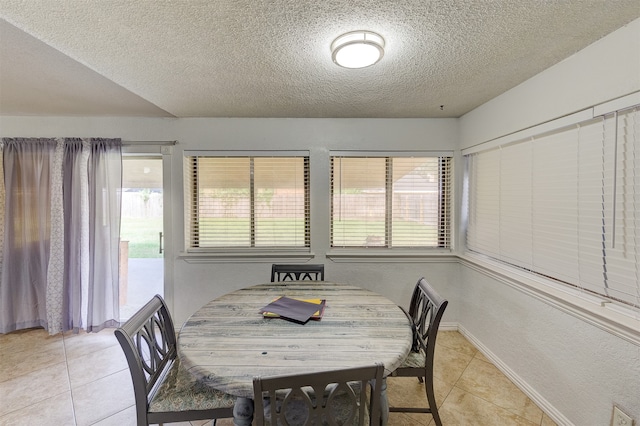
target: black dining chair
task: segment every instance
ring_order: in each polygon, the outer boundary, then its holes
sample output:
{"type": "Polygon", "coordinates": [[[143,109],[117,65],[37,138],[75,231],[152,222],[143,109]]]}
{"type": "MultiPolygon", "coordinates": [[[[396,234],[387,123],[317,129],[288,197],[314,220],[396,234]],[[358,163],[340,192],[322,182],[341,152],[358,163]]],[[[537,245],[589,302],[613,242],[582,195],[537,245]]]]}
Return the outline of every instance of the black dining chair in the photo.
{"type": "Polygon", "coordinates": [[[213,420],[214,426],[217,418],[232,418],[235,397],[209,387],[199,382],[181,366],[177,356],[176,337],[172,319],[163,298],[157,294],[123,325],[114,332],[125,354],[133,382],[136,410],[137,426],[196,420],[213,420]]]}
{"type": "Polygon", "coordinates": [[[443,299],[428,283],[423,277],[419,279],[415,286],[412,296],[408,313],[405,311],[412,325],[413,331],[413,342],[412,349],[407,358],[400,367],[393,371],[389,377],[416,377],[424,383],[428,407],[390,407],[389,412],[430,413],[438,426],[442,425],[435,399],[433,384],[433,373],[435,346],[440,321],[448,304],[447,300],[443,299]]]}
{"type": "Polygon", "coordinates": [[[273,264],[271,274],[271,282],[290,281],[299,281],[303,280],[320,281],[324,280],[324,264],[273,264]]]}
{"type": "Polygon", "coordinates": [[[266,377],[257,377],[253,379],[254,399],[254,424],[258,426],[267,425],[320,425],[324,424],[335,425],[380,425],[381,409],[381,399],[384,369],[383,364],[379,363],[374,365],[338,370],[266,377]]]}

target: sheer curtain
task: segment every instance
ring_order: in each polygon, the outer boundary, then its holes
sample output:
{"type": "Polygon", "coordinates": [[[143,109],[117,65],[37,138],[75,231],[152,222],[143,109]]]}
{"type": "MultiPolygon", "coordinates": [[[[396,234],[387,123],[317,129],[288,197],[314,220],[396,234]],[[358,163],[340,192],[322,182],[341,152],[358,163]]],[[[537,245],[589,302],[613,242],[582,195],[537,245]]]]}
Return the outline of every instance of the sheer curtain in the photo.
{"type": "Polygon", "coordinates": [[[0,287],[0,332],[6,332],[18,329],[41,326],[47,327],[46,296],[50,238],[50,209],[51,195],[50,188],[51,170],[56,143],[55,139],[4,139],[3,153],[5,188],[5,209],[4,213],[5,231],[3,246],[3,264],[0,287]]]}
{"type": "Polygon", "coordinates": [[[98,331],[107,326],[117,326],[119,317],[119,247],[122,176],[121,142],[102,139],[92,139],[89,161],[89,264],[88,309],[86,331],[98,331]]]}
{"type": "Polygon", "coordinates": [[[2,159],[4,185],[0,185],[0,224],[4,235],[0,241],[0,333],[36,326],[43,326],[52,334],[68,330],[97,331],[105,327],[118,325],[120,203],[122,178],[121,165],[121,141],[117,139],[41,139],[3,138],[2,159]]]}

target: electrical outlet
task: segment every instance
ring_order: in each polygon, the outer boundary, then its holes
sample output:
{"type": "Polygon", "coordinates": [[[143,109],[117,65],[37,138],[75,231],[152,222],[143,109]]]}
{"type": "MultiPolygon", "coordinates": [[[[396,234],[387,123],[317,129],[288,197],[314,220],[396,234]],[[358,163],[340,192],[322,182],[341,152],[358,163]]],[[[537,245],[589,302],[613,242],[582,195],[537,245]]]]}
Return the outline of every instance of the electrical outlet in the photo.
{"type": "Polygon", "coordinates": [[[619,408],[614,405],[612,422],[612,426],[634,426],[634,420],[630,416],[625,413],[619,408]]]}

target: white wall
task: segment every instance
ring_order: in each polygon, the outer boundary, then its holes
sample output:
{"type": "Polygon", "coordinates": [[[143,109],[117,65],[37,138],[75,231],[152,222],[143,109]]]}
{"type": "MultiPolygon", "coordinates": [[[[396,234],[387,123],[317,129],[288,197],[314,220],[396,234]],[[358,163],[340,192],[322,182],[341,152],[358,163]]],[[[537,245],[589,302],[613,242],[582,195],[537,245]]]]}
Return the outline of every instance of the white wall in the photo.
{"type": "Polygon", "coordinates": [[[607,332],[469,267],[461,266],[461,292],[463,296],[459,301],[458,318],[464,334],[477,343],[489,358],[502,364],[510,371],[511,378],[525,387],[525,391],[560,424],[571,424],[579,426],[609,426],[613,405],[617,404],[636,419],[640,419],[640,347],[607,332]]]}
{"type": "MultiPolygon", "coordinates": [[[[514,379],[521,382],[559,422],[579,425],[609,425],[614,402],[623,407],[636,421],[640,421],[640,347],[558,309],[471,267],[461,265],[461,297],[457,317],[462,328],[488,352],[511,371],[514,379]]],[[[623,96],[640,91],[640,23],[639,19],[469,113],[460,119],[461,148],[465,148],[623,96]]]]}
{"type": "MultiPolygon", "coordinates": [[[[407,304],[413,286],[420,276],[429,276],[444,295],[455,294],[455,283],[451,278],[457,272],[457,265],[448,261],[428,263],[402,263],[390,262],[336,263],[326,258],[329,247],[329,217],[330,175],[329,150],[456,150],[458,137],[456,119],[200,119],[181,119],[178,124],[179,142],[174,153],[174,167],[181,172],[174,175],[172,192],[178,195],[176,200],[182,200],[182,188],[181,159],[183,150],[214,149],[228,149],[243,150],[260,149],[309,150],[311,171],[311,250],[314,256],[310,263],[324,263],[326,279],[347,282],[380,292],[398,303],[407,304]]],[[[234,289],[269,280],[272,259],[232,263],[224,262],[195,264],[177,258],[175,262],[175,277],[174,314],[178,321],[182,321],[204,302],[234,289]]],[[[182,250],[183,232],[183,209],[175,208],[174,222],[176,255],[182,250]]],[[[444,321],[455,321],[453,308],[444,321]]]]}

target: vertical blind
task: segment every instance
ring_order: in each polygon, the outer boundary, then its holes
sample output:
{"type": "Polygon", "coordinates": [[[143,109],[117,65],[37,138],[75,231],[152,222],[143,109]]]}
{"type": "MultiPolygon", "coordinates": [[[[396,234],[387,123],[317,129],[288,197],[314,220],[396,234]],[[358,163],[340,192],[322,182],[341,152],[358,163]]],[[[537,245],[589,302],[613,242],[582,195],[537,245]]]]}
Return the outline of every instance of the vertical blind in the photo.
{"type": "Polygon", "coordinates": [[[336,155],[331,157],[331,247],[378,247],[395,248],[450,247],[451,171],[451,156],[424,157],[375,156],[348,156],[336,155]]]}
{"type": "Polygon", "coordinates": [[[185,160],[185,194],[189,194],[186,205],[187,248],[255,248],[284,247],[302,248],[310,246],[309,165],[309,156],[226,156],[186,155],[185,160]]]}
{"type": "Polygon", "coordinates": [[[599,296],[640,310],[640,175],[640,108],[634,107],[562,129],[486,151],[469,155],[469,218],[467,234],[468,249],[599,296]]]}

